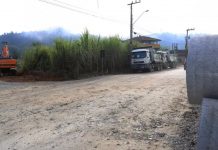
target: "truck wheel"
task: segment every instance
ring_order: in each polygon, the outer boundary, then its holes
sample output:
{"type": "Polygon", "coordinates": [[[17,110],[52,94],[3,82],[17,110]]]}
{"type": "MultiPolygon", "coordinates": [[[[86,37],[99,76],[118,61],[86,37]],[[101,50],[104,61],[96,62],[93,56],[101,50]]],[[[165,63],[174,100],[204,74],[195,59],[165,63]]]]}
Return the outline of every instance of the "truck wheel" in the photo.
{"type": "Polygon", "coordinates": [[[154,67],[151,63],[149,66],[149,72],[153,72],[154,71],[154,67]]]}
{"type": "Polygon", "coordinates": [[[175,68],[175,65],[173,61],[172,64],[172,68],[175,68]]]}
{"type": "Polygon", "coordinates": [[[176,66],[176,62],[173,63],[173,68],[176,68],[177,64],[176,66]]]}
{"type": "Polygon", "coordinates": [[[187,87],[188,101],[193,104],[201,104],[203,97],[208,98],[213,98],[217,99],[218,97],[218,91],[217,93],[218,87],[218,62],[217,58],[218,54],[218,36],[203,36],[205,37],[200,37],[191,39],[189,49],[186,65],[186,77],[187,87]]]}
{"type": "Polygon", "coordinates": [[[160,68],[160,70],[163,70],[163,65],[161,63],[160,68]]]}
{"type": "Polygon", "coordinates": [[[158,65],[156,63],[154,66],[154,71],[158,71],[158,65]]]}
{"type": "Polygon", "coordinates": [[[0,77],[3,77],[4,75],[1,71],[0,73],[0,77]]]}
{"type": "Polygon", "coordinates": [[[161,68],[161,66],[162,65],[158,64],[158,71],[159,71],[163,70],[161,68]]]}
{"type": "Polygon", "coordinates": [[[16,70],[10,70],[10,74],[13,76],[15,76],[17,72],[16,70]]]}

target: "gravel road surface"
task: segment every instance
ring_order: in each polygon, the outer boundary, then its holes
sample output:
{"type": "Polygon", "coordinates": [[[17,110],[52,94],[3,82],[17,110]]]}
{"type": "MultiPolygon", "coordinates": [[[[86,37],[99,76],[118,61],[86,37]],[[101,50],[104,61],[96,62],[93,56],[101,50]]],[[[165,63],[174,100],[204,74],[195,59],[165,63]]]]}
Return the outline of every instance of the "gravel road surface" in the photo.
{"type": "Polygon", "coordinates": [[[198,124],[198,120],[199,108],[188,104],[185,80],[185,71],[181,68],[151,73],[144,73],[117,75],[111,75],[95,77],[80,80],[56,82],[10,82],[0,81],[0,150],[41,150],[50,149],[61,150],[93,150],[97,149],[102,150],[128,150],[149,149],[153,150],[190,149],[194,149],[196,144],[196,131],[198,124]]]}

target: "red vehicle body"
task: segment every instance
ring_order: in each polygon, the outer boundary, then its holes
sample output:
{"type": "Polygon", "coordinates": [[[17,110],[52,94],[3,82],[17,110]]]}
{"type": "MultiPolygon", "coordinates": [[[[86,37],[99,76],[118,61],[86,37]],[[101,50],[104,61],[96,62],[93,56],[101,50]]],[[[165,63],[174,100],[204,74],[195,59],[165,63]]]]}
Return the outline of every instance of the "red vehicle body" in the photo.
{"type": "Polygon", "coordinates": [[[3,42],[3,46],[2,51],[0,57],[0,74],[1,76],[5,74],[16,74],[16,66],[17,62],[15,58],[14,60],[11,56],[10,58],[9,51],[9,50],[7,42],[3,42]]]}

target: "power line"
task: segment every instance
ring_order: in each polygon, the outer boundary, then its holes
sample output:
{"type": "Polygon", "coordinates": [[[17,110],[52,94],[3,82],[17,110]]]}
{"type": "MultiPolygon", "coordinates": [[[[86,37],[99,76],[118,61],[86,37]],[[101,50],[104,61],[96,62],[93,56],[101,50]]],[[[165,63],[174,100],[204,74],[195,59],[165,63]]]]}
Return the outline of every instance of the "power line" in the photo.
{"type": "Polygon", "coordinates": [[[74,9],[68,6],[66,6],[56,3],[45,0],[40,0],[38,1],[42,2],[52,5],[66,9],[68,9],[68,10],[83,14],[88,15],[94,17],[99,17],[95,15],[90,13],[85,12],[80,10],[74,9]]]}
{"type": "Polygon", "coordinates": [[[63,4],[67,6],[73,7],[77,9],[84,10],[82,11],[87,11],[92,13],[96,13],[96,12],[86,9],[73,5],[59,0],[52,0],[61,4],[63,4]]]}
{"type": "Polygon", "coordinates": [[[155,33],[147,29],[137,26],[136,25],[136,29],[138,29],[142,31],[144,31],[150,34],[155,34],[155,33]]]}
{"type": "MultiPolygon", "coordinates": [[[[63,2],[59,0],[51,0],[54,1],[59,2],[57,3],[46,0],[38,0],[38,1],[46,3],[50,5],[51,5],[65,9],[78,13],[82,13],[81,14],[93,17],[100,19],[109,21],[125,25],[126,26],[128,26],[126,22],[118,20],[116,20],[108,18],[101,16],[96,15],[88,12],[84,12],[86,11],[90,11],[82,8],[80,7],[79,7],[63,2]],[[81,10],[74,9],[76,8],[81,9],[81,10]],[[83,12],[82,9],[84,10],[83,12]],[[73,6],[74,8],[72,8],[73,6]]],[[[138,25],[134,27],[139,28],[140,28],[140,29],[145,31],[151,34],[155,32],[152,32],[144,28],[140,27],[138,25]]]]}
{"type": "MultiPolygon", "coordinates": [[[[124,23],[118,20],[116,20],[109,18],[103,17],[98,15],[83,11],[72,8],[71,8],[70,4],[69,6],[66,6],[66,2],[64,5],[60,4],[61,3],[63,2],[55,3],[50,1],[44,0],[40,0],[38,1],[42,2],[52,5],[66,9],[71,11],[79,13],[90,16],[104,20],[105,20],[118,23],[118,22],[120,23],[124,23]]],[[[59,0],[52,0],[54,1],[58,1],[59,0]]]]}

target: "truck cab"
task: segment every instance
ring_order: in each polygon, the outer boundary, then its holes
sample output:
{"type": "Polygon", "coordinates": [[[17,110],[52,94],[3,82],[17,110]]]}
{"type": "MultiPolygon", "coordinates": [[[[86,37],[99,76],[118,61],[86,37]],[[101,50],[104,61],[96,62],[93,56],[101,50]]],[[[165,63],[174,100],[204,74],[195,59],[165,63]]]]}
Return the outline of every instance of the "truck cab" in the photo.
{"type": "Polygon", "coordinates": [[[131,56],[132,54],[131,61],[131,69],[134,70],[145,70],[150,68],[151,60],[150,50],[145,48],[138,48],[140,49],[135,49],[131,51],[131,56]]]}
{"type": "Polygon", "coordinates": [[[6,74],[8,74],[15,75],[16,73],[16,64],[17,62],[15,58],[14,60],[11,56],[10,58],[9,52],[8,43],[6,42],[1,43],[3,44],[2,52],[0,54],[0,76],[2,76],[6,74]]]}

